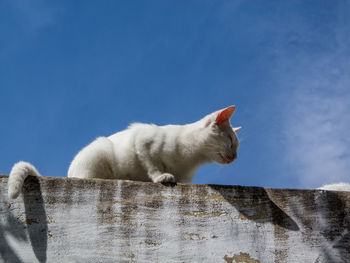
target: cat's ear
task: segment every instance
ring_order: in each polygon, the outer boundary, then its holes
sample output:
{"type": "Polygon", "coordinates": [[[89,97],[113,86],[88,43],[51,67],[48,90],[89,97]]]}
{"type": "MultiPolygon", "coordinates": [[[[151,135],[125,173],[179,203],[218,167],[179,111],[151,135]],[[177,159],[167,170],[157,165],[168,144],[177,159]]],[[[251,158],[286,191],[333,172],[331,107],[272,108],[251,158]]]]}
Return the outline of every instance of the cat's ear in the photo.
{"type": "Polygon", "coordinates": [[[233,130],[235,133],[239,132],[242,128],[241,126],[237,127],[234,127],[233,130]]]}
{"type": "Polygon", "coordinates": [[[216,125],[222,125],[224,123],[230,122],[229,121],[235,110],[235,106],[230,106],[218,112],[215,122],[216,125]]]}

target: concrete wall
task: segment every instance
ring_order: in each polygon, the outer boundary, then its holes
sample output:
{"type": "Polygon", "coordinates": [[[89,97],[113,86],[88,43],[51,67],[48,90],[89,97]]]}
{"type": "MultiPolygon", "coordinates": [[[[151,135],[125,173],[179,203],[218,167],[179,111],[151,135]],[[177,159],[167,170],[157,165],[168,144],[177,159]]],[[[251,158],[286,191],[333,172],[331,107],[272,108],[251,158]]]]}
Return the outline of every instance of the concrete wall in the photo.
{"type": "Polygon", "coordinates": [[[257,188],[253,187],[202,185],[188,185],[164,186],[160,184],[112,180],[84,180],[42,177],[43,178],[29,177],[26,181],[23,193],[17,200],[8,200],[7,195],[7,176],[0,176],[0,259],[4,262],[65,262],[222,262],[232,263],[283,262],[350,262],[350,193],[340,192],[257,188]]]}

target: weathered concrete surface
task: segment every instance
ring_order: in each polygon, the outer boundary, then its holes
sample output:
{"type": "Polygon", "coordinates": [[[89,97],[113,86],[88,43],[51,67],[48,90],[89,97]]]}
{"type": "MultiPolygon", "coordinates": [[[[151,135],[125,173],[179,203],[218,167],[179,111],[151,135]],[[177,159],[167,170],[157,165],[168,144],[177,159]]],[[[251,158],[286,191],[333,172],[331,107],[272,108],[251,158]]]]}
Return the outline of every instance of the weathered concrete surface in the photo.
{"type": "Polygon", "coordinates": [[[173,187],[150,183],[104,180],[85,180],[44,177],[40,178],[30,177],[26,180],[24,192],[17,200],[8,200],[7,195],[7,176],[0,176],[0,259],[4,262],[65,262],[230,262],[234,263],[279,262],[350,262],[350,193],[309,190],[268,189],[251,187],[204,185],[178,185],[173,187]]]}

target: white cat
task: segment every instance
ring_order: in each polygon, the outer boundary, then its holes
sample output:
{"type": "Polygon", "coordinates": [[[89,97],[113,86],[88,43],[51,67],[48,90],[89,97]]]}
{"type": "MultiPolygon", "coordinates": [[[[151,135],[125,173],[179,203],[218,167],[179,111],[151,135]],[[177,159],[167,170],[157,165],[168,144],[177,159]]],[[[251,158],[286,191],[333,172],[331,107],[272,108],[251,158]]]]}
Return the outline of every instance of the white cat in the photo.
{"type": "Polygon", "coordinates": [[[325,185],[317,189],[323,190],[338,191],[350,191],[350,185],[349,183],[345,183],[341,182],[342,183],[338,183],[325,185]]]}
{"type": "MultiPolygon", "coordinates": [[[[237,157],[237,151],[239,147],[239,143],[236,133],[242,127],[232,128],[230,124],[230,119],[235,110],[235,106],[231,106],[213,113],[196,122],[185,125],[174,125],[158,126],[151,124],[144,124],[138,123],[132,124],[129,128],[108,137],[99,137],[80,151],[73,160],[68,171],[68,177],[89,178],[122,179],[142,181],[150,181],[158,183],[176,182],[189,183],[192,179],[197,169],[202,165],[213,162],[224,164],[232,163],[237,157]]],[[[8,194],[10,198],[16,198],[21,191],[25,179],[28,175],[41,176],[34,166],[26,162],[18,162],[13,167],[9,175],[8,188],[8,194]]]]}

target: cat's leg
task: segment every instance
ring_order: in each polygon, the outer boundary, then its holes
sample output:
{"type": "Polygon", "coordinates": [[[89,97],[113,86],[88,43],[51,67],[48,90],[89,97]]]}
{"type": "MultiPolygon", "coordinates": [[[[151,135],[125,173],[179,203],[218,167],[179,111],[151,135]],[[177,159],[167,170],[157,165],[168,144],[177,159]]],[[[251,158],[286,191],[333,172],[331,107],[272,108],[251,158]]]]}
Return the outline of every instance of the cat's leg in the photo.
{"type": "MultiPolygon", "coordinates": [[[[159,183],[176,183],[175,175],[168,173],[166,168],[161,159],[161,155],[162,141],[160,140],[145,138],[139,135],[138,140],[135,144],[135,152],[138,160],[152,182],[159,183]]],[[[155,134],[151,137],[161,137],[161,135],[155,134]]]]}
{"type": "Polygon", "coordinates": [[[159,183],[175,183],[176,181],[175,176],[169,173],[163,172],[163,166],[159,161],[151,160],[150,156],[146,156],[144,155],[139,157],[141,160],[142,164],[147,172],[147,174],[151,180],[152,182],[159,183]]]}
{"type": "Polygon", "coordinates": [[[174,175],[170,174],[170,173],[152,174],[149,173],[149,175],[153,182],[158,183],[175,183],[176,181],[174,175]]]}

